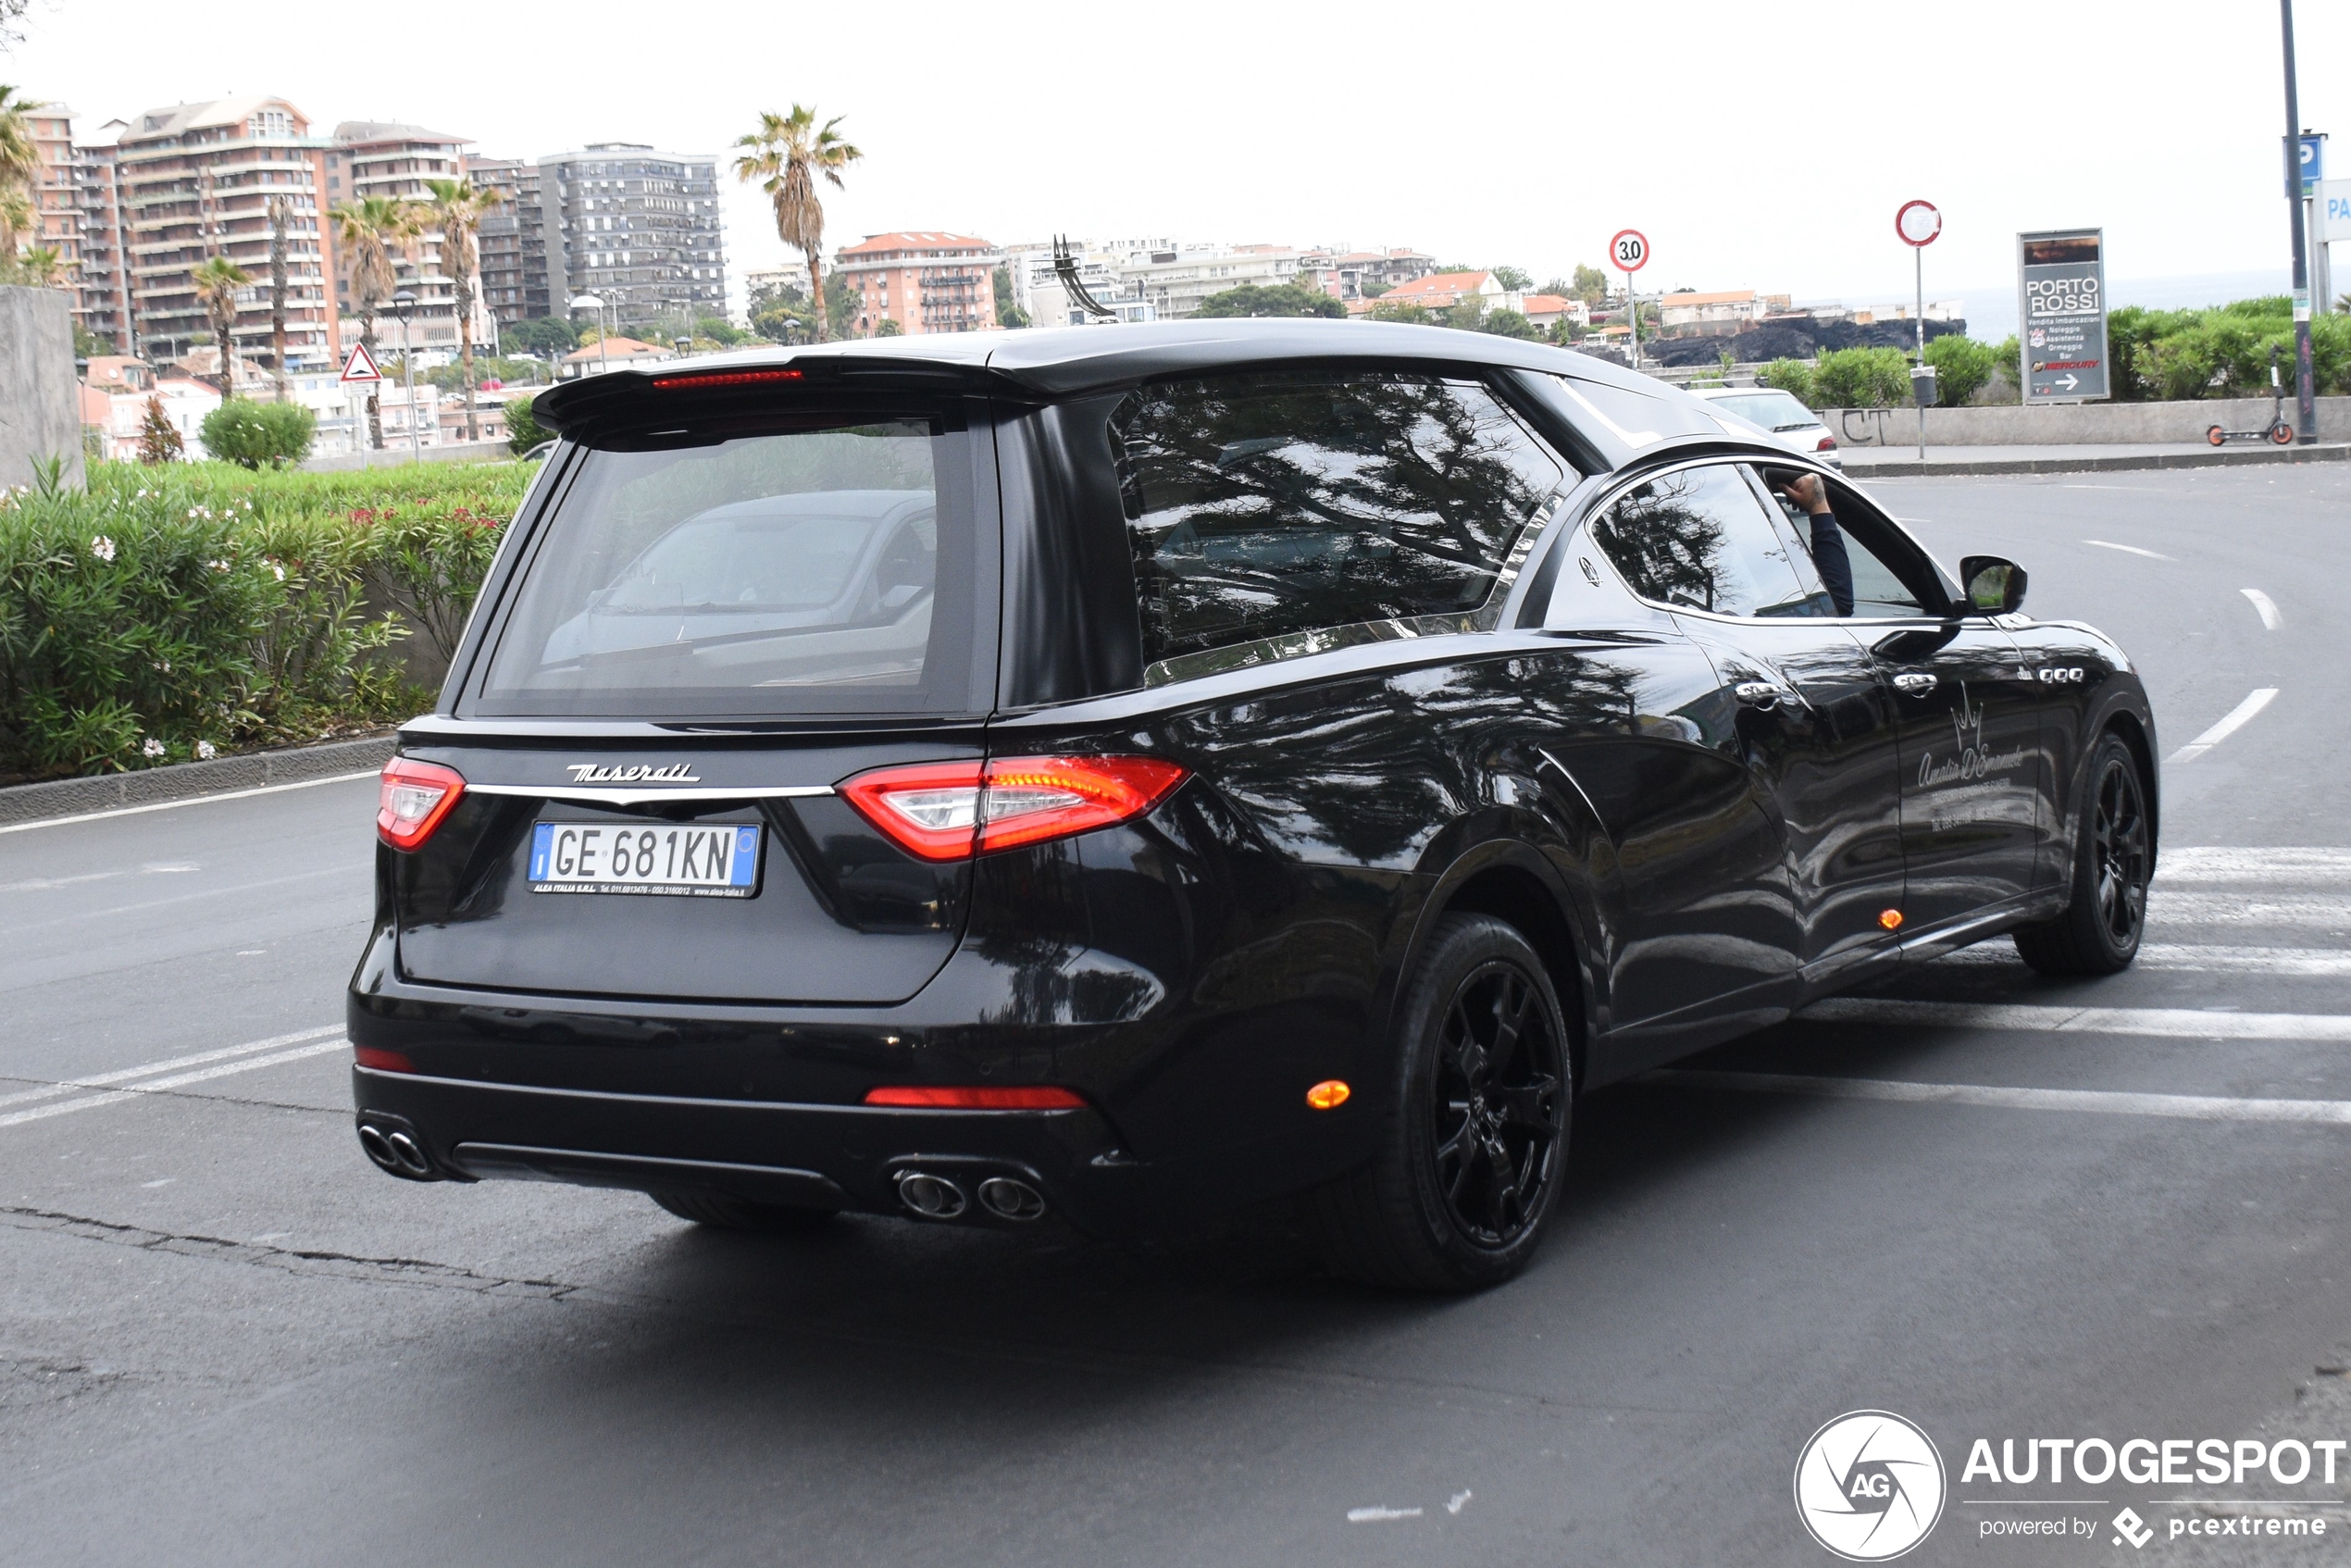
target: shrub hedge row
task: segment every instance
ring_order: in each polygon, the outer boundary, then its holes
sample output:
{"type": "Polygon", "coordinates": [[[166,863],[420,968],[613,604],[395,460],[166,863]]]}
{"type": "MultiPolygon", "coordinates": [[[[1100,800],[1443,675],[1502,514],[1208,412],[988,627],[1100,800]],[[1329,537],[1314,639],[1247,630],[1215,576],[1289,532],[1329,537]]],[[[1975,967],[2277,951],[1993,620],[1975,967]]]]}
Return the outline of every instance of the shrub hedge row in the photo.
{"type": "Polygon", "coordinates": [[[431,694],[404,680],[392,644],[412,634],[427,638],[443,656],[453,649],[502,532],[531,475],[526,465],[425,466],[327,476],[211,464],[93,465],[88,492],[27,489],[0,494],[0,778],[12,780],[125,769],[318,737],[409,716],[430,705],[431,694]]]}

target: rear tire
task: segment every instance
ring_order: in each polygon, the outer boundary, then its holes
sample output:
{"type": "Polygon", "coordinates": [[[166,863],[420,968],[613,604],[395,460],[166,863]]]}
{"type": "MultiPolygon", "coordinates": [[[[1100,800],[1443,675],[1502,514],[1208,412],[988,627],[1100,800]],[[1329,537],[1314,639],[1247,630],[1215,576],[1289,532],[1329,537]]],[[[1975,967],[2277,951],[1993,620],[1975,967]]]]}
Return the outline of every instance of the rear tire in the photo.
{"type": "Polygon", "coordinates": [[[698,1190],[656,1191],[648,1194],[658,1206],[680,1218],[717,1228],[771,1233],[807,1233],[823,1229],[836,1218],[836,1210],[761,1203],[726,1194],[698,1190]]]}
{"type": "Polygon", "coordinates": [[[2015,945],[2027,964],[2051,976],[2098,976],[2117,973],[2133,963],[2144,934],[2148,883],[2153,866],[2153,837],[2137,756],[2120,737],[2108,731],[2093,754],[2076,840],[2070,902],[2062,915],[2014,931],[2015,945]]]}
{"type": "Polygon", "coordinates": [[[1405,994],[1387,1111],[1377,1153],[1369,1165],[1311,1194],[1305,1206],[1332,1272],[1362,1283],[1406,1289],[1457,1292],[1486,1288],[1511,1278],[1529,1262],[1564,1182],[1573,1081],[1567,1031],[1557,996],[1538,955],[1517,929],[1491,916],[1456,914],[1441,916],[1405,994]]]}
{"type": "Polygon", "coordinates": [[[2206,433],[2208,443],[2216,447],[2224,446],[2226,442],[2226,432],[2220,425],[2216,424],[2208,428],[2206,433]]]}

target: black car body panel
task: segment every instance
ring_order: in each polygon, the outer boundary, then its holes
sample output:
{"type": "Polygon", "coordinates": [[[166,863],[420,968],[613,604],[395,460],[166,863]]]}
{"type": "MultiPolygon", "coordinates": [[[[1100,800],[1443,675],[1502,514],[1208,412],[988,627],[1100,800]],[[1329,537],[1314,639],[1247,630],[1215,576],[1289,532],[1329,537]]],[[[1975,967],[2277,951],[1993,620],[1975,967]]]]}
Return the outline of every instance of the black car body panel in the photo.
{"type": "MultiPolygon", "coordinates": [[[[1366,1160],[1393,1097],[1393,1020],[1417,956],[1444,912],[1491,914],[1528,936],[1568,1012],[1579,1089],[1590,1089],[1762,1025],[1867,976],[2049,913],[2063,901],[2086,757],[2108,728],[2138,750],[2153,802],[2154,718],[2126,657],[2090,628],[1965,612],[1957,585],[1848,483],[1708,417],[1697,401],[1574,354],[1439,330],[1333,323],[1225,323],[910,339],[732,356],[586,380],[542,397],[538,416],[566,436],[510,531],[436,713],[403,730],[403,755],[456,770],[467,791],[422,849],[379,848],[376,927],[350,989],[359,1110],[411,1130],[442,1176],[522,1176],[898,1212],[894,1178],[917,1161],[1017,1174],[1080,1226],[1105,1231],[1308,1188],[1366,1160]],[[532,562],[594,483],[599,452],[719,443],[757,406],[785,429],[803,406],[890,418],[929,417],[945,529],[969,528],[970,641],[932,636],[924,712],[530,713],[483,701],[532,562]],[[1221,376],[1317,406],[1327,378],[1357,376],[1471,412],[1519,449],[1509,528],[1449,523],[1483,564],[1459,608],[1290,625],[1239,592],[1268,635],[1169,654],[1166,629],[1201,583],[1263,566],[1263,541],[1213,504],[1156,535],[1136,398],[1174,380],[1221,376]],[[1739,616],[1645,594],[1620,569],[1627,497],[1754,494],[1753,529],[1773,529],[1763,469],[1827,479],[1849,532],[1885,556],[1883,614],[1739,616]],[[1089,831],[936,864],[902,849],[839,791],[858,775],[913,763],[1122,755],[1180,765],[1184,781],[1143,814],[1089,831]],[[540,821],[610,828],[756,826],[766,851],[753,897],[621,898],[534,893],[524,865],[540,821]],[[1085,1109],[998,1111],[868,1106],[877,1088],[1060,1085],[1085,1109]],[[1343,1106],[1315,1110],[1304,1091],[1329,1079],[1354,1086],[1343,1106]],[[790,382],[697,386],[697,378],[779,369],[790,382]]],[[[1198,486],[1264,467],[1269,442],[1217,437],[1197,460],[1198,486]]],[[[1344,453],[1263,489],[1352,483],[1344,453]]]]}

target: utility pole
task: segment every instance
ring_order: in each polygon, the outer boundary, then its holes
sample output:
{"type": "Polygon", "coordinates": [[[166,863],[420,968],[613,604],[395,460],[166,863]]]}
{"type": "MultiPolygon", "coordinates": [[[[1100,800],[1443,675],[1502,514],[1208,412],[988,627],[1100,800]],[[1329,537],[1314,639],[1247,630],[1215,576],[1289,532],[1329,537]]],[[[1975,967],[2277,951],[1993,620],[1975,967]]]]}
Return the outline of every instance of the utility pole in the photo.
{"type": "Polygon", "coordinates": [[[2304,202],[2300,170],[2300,122],[2295,52],[2292,0],[2281,0],[2285,94],[2286,133],[2283,145],[2287,198],[2290,205],[2293,252],[2292,274],[2297,396],[2297,438],[2301,444],[2312,444],[2318,440],[2310,322],[2311,309],[2304,202]]]}
{"type": "Polygon", "coordinates": [[[269,259],[271,278],[271,321],[275,401],[282,404],[289,401],[286,335],[289,285],[289,229],[291,221],[291,198],[280,193],[271,199],[268,209],[271,230],[269,259]]]}

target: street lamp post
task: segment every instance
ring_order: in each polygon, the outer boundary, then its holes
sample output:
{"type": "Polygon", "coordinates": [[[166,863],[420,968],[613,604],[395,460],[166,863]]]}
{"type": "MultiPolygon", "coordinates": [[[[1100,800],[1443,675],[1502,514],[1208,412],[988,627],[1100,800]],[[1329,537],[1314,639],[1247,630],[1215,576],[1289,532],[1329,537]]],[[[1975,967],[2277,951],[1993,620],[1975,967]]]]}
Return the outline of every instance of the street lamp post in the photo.
{"type": "Polygon", "coordinates": [[[404,373],[406,393],[406,416],[411,436],[412,463],[421,463],[421,457],[410,327],[410,316],[417,297],[412,290],[401,289],[392,295],[392,304],[402,324],[404,373]]]}
{"type": "Polygon", "coordinates": [[[2318,440],[2310,322],[2312,305],[2309,289],[2308,264],[2299,155],[2301,136],[2291,0],[2281,0],[2286,118],[2284,157],[2293,249],[2292,280],[2296,371],[2298,442],[2307,445],[2318,440]]]}
{"type": "Polygon", "coordinates": [[[587,309],[595,311],[599,335],[599,374],[608,372],[608,341],[610,334],[604,324],[605,301],[599,295],[583,293],[570,299],[569,308],[574,311],[587,309]]]}

